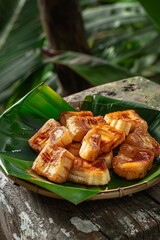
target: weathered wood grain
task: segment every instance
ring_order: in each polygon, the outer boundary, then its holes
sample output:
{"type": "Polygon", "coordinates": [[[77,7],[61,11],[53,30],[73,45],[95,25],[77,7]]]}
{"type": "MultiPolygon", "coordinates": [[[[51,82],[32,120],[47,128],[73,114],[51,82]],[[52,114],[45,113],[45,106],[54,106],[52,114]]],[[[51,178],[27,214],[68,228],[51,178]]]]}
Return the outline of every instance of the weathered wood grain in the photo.
{"type": "Polygon", "coordinates": [[[89,203],[84,203],[81,205],[81,209],[87,216],[92,222],[100,226],[101,226],[101,231],[110,239],[158,239],[159,235],[159,229],[158,225],[160,225],[159,219],[160,207],[158,204],[151,200],[142,193],[138,193],[131,196],[125,197],[121,199],[105,200],[96,202],[96,204],[92,203],[88,204],[89,203]]]}
{"type": "Polygon", "coordinates": [[[9,180],[1,191],[1,204],[0,213],[1,221],[0,230],[1,234],[0,239],[4,240],[17,239],[75,239],[83,239],[84,237],[88,239],[147,239],[158,239],[160,231],[160,205],[145,194],[143,192],[119,199],[95,201],[88,201],[77,206],[62,200],[57,200],[36,194],[27,190],[22,187],[16,186],[9,180]]]}
{"type": "Polygon", "coordinates": [[[22,187],[14,185],[9,179],[6,183],[1,190],[0,200],[1,204],[0,211],[0,240],[7,240],[13,239],[17,240],[22,239],[28,240],[33,239],[45,240],[43,239],[72,239],[74,240],[81,239],[85,236],[89,239],[94,239],[101,240],[108,239],[99,231],[99,227],[91,222],[76,206],[66,201],[62,200],[57,200],[39,195],[27,190],[22,187]]]}
{"type": "Polygon", "coordinates": [[[159,184],[158,184],[154,186],[146,191],[146,192],[153,200],[158,202],[160,205],[160,188],[159,184]]]}

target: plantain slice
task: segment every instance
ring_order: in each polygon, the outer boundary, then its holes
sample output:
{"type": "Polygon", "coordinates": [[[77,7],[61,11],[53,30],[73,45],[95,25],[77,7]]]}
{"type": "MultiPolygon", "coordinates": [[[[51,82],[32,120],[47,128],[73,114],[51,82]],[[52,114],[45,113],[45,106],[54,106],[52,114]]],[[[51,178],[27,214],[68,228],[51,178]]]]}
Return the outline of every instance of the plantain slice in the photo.
{"type": "Polygon", "coordinates": [[[67,119],[68,119],[73,116],[83,117],[88,116],[93,116],[93,113],[90,111],[78,111],[80,112],[72,111],[65,111],[67,112],[62,112],[60,115],[60,121],[61,125],[66,126],[67,119]]]}
{"type": "Polygon", "coordinates": [[[76,183],[88,185],[94,185],[96,186],[103,185],[107,184],[110,180],[110,176],[109,171],[104,160],[100,161],[97,161],[89,162],[81,158],[76,157],[74,161],[73,166],[71,169],[69,173],[68,180],[73,182],[76,183]]]}
{"type": "MultiPolygon", "coordinates": [[[[131,124],[129,132],[132,132],[135,128],[140,127],[146,130],[148,129],[148,127],[147,122],[138,115],[139,114],[134,111],[136,110],[126,110],[124,111],[120,111],[109,113],[104,116],[105,121],[110,125],[113,126],[118,124],[118,120],[122,120],[131,124]]],[[[126,129],[126,133],[128,130],[129,126],[126,125],[124,129],[126,129]]]]}
{"type": "Polygon", "coordinates": [[[73,142],[69,145],[68,145],[66,149],[74,155],[74,156],[79,157],[79,151],[81,147],[81,143],[77,142],[73,142]]]}
{"type": "Polygon", "coordinates": [[[82,144],[80,149],[79,152],[80,157],[88,161],[94,161],[96,159],[100,152],[101,148],[101,136],[94,128],[90,130],[89,130],[82,140],[82,144]]]}
{"type": "Polygon", "coordinates": [[[101,160],[99,161],[104,160],[105,161],[108,168],[109,169],[113,168],[112,167],[113,153],[113,151],[108,152],[110,153],[102,153],[102,154],[98,156],[97,160],[101,160]]]}
{"type": "Polygon", "coordinates": [[[122,132],[106,124],[102,124],[104,125],[99,125],[95,127],[95,131],[101,135],[101,144],[100,149],[101,147],[101,153],[108,153],[120,144],[125,140],[125,136],[124,132],[122,132]]]}
{"type": "Polygon", "coordinates": [[[140,179],[144,177],[152,165],[154,158],[154,154],[153,152],[142,148],[143,149],[124,143],[123,143],[120,148],[118,155],[116,155],[113,159],[112,163],[114,172],[120,176],[130,180],[140,179]]]}
{"type": "Polygon", "coordinates": [[[66,125],[67,127],[72,133],[74,137],[73,140],[77,142],[80,142],[84,136],[90,129],[99,124],[106,124],[106,123],[102,116],[93,117],[91,116],[81,117],[77,116],[73,116],[69,118],[68,117],[66,125]]]}
{"type": "Polygon", "coordinates": [[[113,119],[110,125],[111,126],[120,131],[125,133],[126,137],[128,135],[131,129],[132,124],[131,123],[131,122],[123,120],[124,119],[120,119],[116,120],[118,119],[113,119]]]}
{"type": "Polygon", "coordinates": [[[66,181],[68,177],[69,172],[73,164],[74,160],[74,156],[64,148],[59,147],[52,144],[47,144],[39,154],[35,160],[31,169],[39,175],[43,176],[56,183],[62,183],[66,181]]]}
{"type": "Polygon", "coordinates": [[[125,142],[129,144],[137,147],[146,149],[154,152],[154,156],[157,157],[160,153],[160,145],[148,132],[143,129],[139,128],[136,128],[133,132],[128,135],[125,141],[125,142]]]}
{"type": "Polygon", "coordinates": [[[71,132],[64,126],[59,126],[61,127],[56,127],[50,134],[49,141],[53,144],[58,146],[65,147],[70,144],[71,144],[72,140],[73,140],[73,136],[71,132]]]}
{"type": "Polygon", "coordinates": [[[33,136],[28,140],[28,142],[31,148],[35,150],[36,152],[40,152],[46,144],[49,138],[51,131],[55,128],[61,125],[60,124],[60,123],[53,119],[49,119],[33,136]]]}

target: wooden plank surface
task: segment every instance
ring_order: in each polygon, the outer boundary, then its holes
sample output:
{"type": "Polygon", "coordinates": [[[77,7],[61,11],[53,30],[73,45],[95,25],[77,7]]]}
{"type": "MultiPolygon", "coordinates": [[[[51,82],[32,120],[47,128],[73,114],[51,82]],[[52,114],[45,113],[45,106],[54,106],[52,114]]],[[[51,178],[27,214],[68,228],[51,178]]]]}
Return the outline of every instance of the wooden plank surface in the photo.
{"type": "Polygon", "coordinates": [[[110,239],[118,239],[120,235],[122,237],[119,239],[158,239],[159,234],[158,232],[157,221],[159,217],[158,213],[160,209],[159,208],[158,204],[157,204],[146,197],[142,194],[135,194],[134,196],[121,198],[121,200],[117,199],[110,201],[100,201],[96,203],[96,207],[97,211],[95,213],[95,205],[90,204],[88,207],[88,203],[84,203],[82,209],[87,215],[90,220],[95,223],[101,226],[101,228],[105,235],[110,239]],[[143,207],[141,202],[143,198],[143,207]],[[96,213],[98,213],[98,218],[96,213]]]}
{"type": "MultiPolygon", "coordinates": [[[[95,201],[87,201],[76,206],[64,200],[58,200],[34,193],[22,187],[16,185],[0,171],[0,240],[50,240],[72,239],[75,240],[116,240],[129,239],[160,240],[160,183],[145,191],[121,198],[95,201]]],[[[114,97],[144,102],[152,106],[159,107],[160,98],[159,91],[159,85],[152,83],[141,78],[132,78],[134,79],[125,80],[103,86],[88,90],[84,93],[79,93],[67,99],[74,101],[81,98],[90,93],[99,92],[103,95],[114,95],[114,97]]]]}
{"type": "Polygon", "coordinates": [[[36,194],[12,183],[11,180],[6,180],[5,186],[1,192],[1,201],[0,216],[1,220],[0,231],[0,239],[4,240],[17,239],[65,239],[102,239],[150,239],[158,239],[160,231],[160,204],[151,199],[145,192],[138,193],[119,199],[92,201],[88,201],[76,206],[63,200],[57,200],[36,194]]]}

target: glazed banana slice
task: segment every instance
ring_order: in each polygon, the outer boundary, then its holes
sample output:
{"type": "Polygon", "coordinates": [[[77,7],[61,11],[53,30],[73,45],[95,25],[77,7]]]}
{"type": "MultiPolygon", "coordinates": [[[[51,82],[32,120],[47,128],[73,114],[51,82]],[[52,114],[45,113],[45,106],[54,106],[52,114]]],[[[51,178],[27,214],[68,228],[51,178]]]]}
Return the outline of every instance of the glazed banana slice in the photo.
{"type": "Polygon", "coordinates": [[[104,160],[105,161],[108,168],[109,169],[113,168],[112,167],[113,153],[113,151],[108,152],[110,153],[102,153],[102,154],[98,156],[97,160],[101,160],[99,161],[104,160]]]}
{"type": "Polygon", "coordinates": [[[74,160],[74,156],[64,148],[59,147],[52,144],[47,144],[39,154],[35,160],[31,169],[39,175],[43,176],[56,183],[62,183],[66,181],[70,170],[73,165],[74,160]]]}
{"type": "Polygon", "coordinates": [[[110,180],[110,176],[109,171],[106,165],[105,161],[100,161],[88,162],[81,158],[75,158],[73,165],[69,173],[68,180],[76,183],[88,185],[94,185],[96,186],[103,185],[107,184],[110,180]]]}
{"type": "Polygon", "coordinates": [[[69,118],[68,117],[66,124],[67,128],[71,131],[74,136],[73,140],[77,142],[80,142],[84,136],[90,129],[99,124],[106,124],[106,123],[102,116],[93,117],[91,116],[81,117],[77,116],[73,116],[69,118]]]}
{"type": "Polygon", "coordinates": [[[142,148],[143,149],[127,144],[126,145],[125,143],[121,145],[120,150],[118,153],[118,155],[114,157],[112,163],[114,172],[120,176],[129,180],[140,179],[144,177],[152,165],[154,158],[154,154],[153,152],[142,148]]]}
{"type": "Polygon", "coordinates": [[[74,156],[79,157],[79,151],[81,147],[81,143],[77,142],[73,142],[69,145],[68,145],[66,149],[74,155],[74,156]]]}
{"type": "Polygon", "coordinates": [[[113,127],[110,126],[106,124],[102,124],[104,125],[99,125],[95,127],[95,131],[101,135],[101,153],[108,153],[120,144],[125,140],[125,136],[124,132],[117,130],[113,127]]]}
{"type": "MultiPolygon", "coordinates": [[[[112,126],[116,126],[118,124],[118,120],[122,120],[130,123],[131,124],[130,131],[130,132],[134,130],[135,128],[140,127],[147,130],[148,128],[147,122],[143,119],[133,110],[126,110],[124,111],[120,111],[109,113],[104,116],[105,121],[110,125],[112,126]]],[[[127,125],[123,128],[127,130],[125,131],[128,132],[129,125],[128,127],[127,125]]],[[[122,124],[121,122],[120,125],[122,124]]]]}
{"type": "Polygon", "coordinates": [[[28,140],[28,142],[31,148],[35,150],[36,152],[40,152],[46,144],[49,138],[51,131],[55,128],[61,125],[60,124],[60,123],[53,119],[49,119],[33,136],[28,140]]]}
{"type": "Polygon", "coordinates": [[[160,145],[148,132],[141,128],[136,128],[133,132],[128,135],[125,141],[125,143],[127,143],[129,144],[137,147],[146,149],[154,152],[155,157],[157,157],[160,153],[160,145]]]}
{"type": "Polygon", "coordinates": [[[131,129],[132,124],[131,123],[131,122],[123,120],[124,119],[120,119],[116,120],[118,119],[113,119],[110,125],[111,126],[120,131],[125,133],[126,137],[128,135],[131,129]]]}
{"type": "Polygon", "coordinates": [[[71,144],[72,140],[73,140],[73,136],[71,132],[64,126],[59,126],[61,127],[56,127],[50,134],[50,136],[49,141],[53,144],[58,146],[65,147],[70,144],[71,144]]]}
{"type": "Polygon", "coordinates": [[[100,152],[101,148],[101,136],[94,128],[90,130],[89,130],[82,140],[82,144],[79,153],[80,157],[88,161],[94,161],[96,159],[100,152]]]}
{"type": "Polygon", "coordinates": [[[60,115],[60,121],[61,125],[66,126],[66,122],[67,120],[68,119],[73,116],[83,117],[88,116],[93,116],[93,113],[90,111],[78,111],[80,112],[72,111],[65,111],[67,112],[62,112],[60,115]]]}

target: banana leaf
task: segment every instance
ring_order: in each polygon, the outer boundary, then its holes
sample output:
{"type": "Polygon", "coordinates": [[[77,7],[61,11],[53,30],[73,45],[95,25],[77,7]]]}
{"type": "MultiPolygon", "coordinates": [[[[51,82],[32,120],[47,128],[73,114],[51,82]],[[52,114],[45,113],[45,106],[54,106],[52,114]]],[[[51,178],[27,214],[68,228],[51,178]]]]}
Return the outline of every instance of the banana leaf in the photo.
{"type": "Polygon", "coordinates": [[[91,35],[95,33],[95,32],[99,32],[117,28],[117,27],[130,25],[136,23],[143,23],[147,21],[147,17],[145,12],[144,10],[138,2],[134,2],[132,3],[117,3],[104,5],[91,8],[87,8],[87,9],[83,11],[83,17],[85,24],[85,28],[88,35],[91,35]]]}
{"type": "Polygon", "coordinates": [[[147,1],[143,0],[139,0],[139,1],[149,15],[153,21],[159,29],[160,31],[160,22],[159,7],[159,0],[147,1]]]}
{"type": "Polygon", "coordinates": [[[71,184],[65,183],[67,184],[60,185],[52,183],[43,178],[31,173],[30,169],[36,156],[36,154],[29,148],[28,143],[28,139],[50,118],[59,119],[59,114],[63,111],[75,111],[75,109],[65,101],[55,92],[48,86],[44,84],[41,84],[26,95],[22,99],[7,110],[1,115],[0,120],[0,167],[6,175],[10,175],[33,183],[46,189],[50,191],[75,204],[76,204],[87,199],[101,191],[100,187],[94,187],[88,188],[83,186],[71,184]]]}
{"type": "MultiPolygon", "coordinates": [[[[63,111],[71,110],[76,111],[72,106],[63,99],[48,86],[43,83],[35,88],[7,110],[0,116],[0,168],[6,175],[15,177],[17,178],[41,187],[75,204],[82,202],[105,191],[118,189],[129,186],[133,186],[148,181],[150,181],[160,175],[160,166],[158,158],[151,169],[143,180],[137,181],[128,181],[116,176],[111,170],[111,180],[108,185],[101,187],[89,186],[85,186],[67,182],[63,184],[56,184],[43,177],[39,176],[31,171],[31,167],[36,156],[37,156],[28,145],[28,139],[50,118],[54,118],[59,121],[59,114],[63,111]]],[[[121,110],[131,108],[136,109],[141,116],[145,118],[149,125],[149,130],[152,135],[154,135],[157,140],[160,141],[160,112],[157,110],[142,104],[118,100],[96,95],[92,96],[88,96],[83,102],[82,109],[89,109],[93,111],[95,115],[104,115],[105,113],[117,110],[121,110]]]]}
{"type": "Polygon", "coordinates": [[[49,62],[52,62],[56,64],[63,65],[69,68],[79,75],[84,78],[94,86],[102,84],[109,82],[117,81],[124,78],[129,77],[131,76],[131,72],[130,74],[126,69],[115,64],[111,64],[108,62],[100,58],[94,57],[86,54],[70,51],[63,53],[54,57],[49,60],[49,62]]]}

